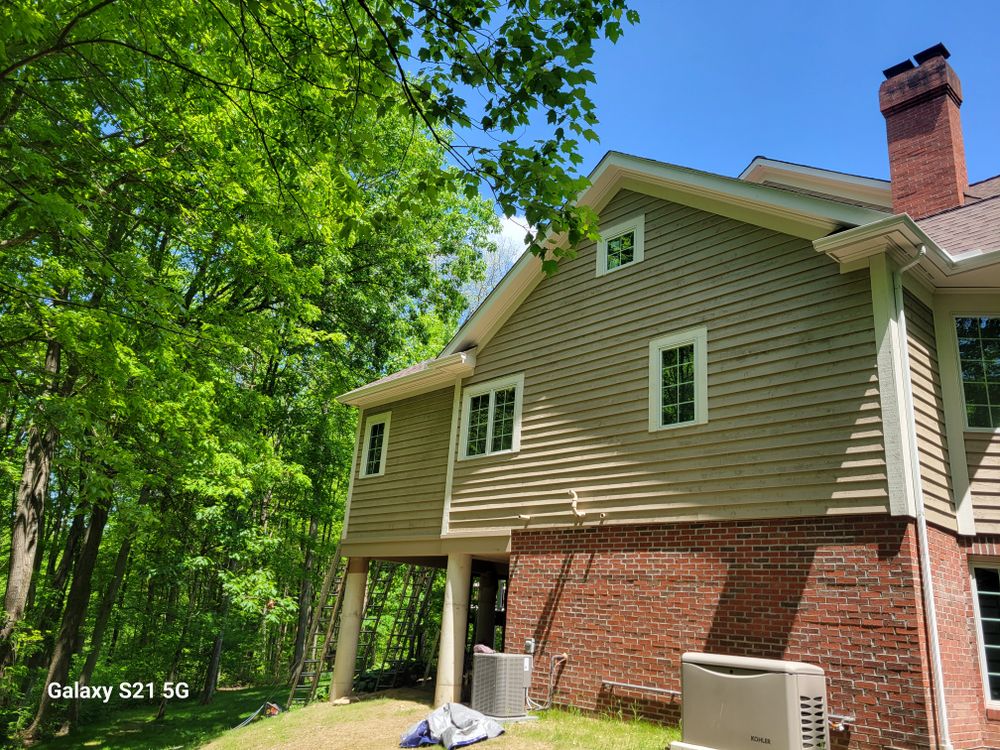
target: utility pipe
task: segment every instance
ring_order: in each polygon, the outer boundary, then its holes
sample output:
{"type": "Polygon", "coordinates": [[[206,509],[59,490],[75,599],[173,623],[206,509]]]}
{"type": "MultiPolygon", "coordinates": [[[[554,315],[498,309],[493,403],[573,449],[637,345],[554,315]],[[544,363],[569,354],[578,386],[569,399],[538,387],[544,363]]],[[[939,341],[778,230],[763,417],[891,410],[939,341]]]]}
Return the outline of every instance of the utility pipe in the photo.
{"type": "Polygon", "coordinates": [[[892,274],[893,289],[900,343],[904,398],[909,432],[909,446],[911,458],[911,481],[914,493],[918,539],[918,553],[923,584],[922,588],[934,685],[937,725],[940,737],[940,745],[943,750],[952,750],[943,675],[943,670],[932,576],[925,507],[920,472],[908,347],[902,280],[903,274],[917,264],[926,254],[926,247],[921,244],[917,256],[892,274]]]}

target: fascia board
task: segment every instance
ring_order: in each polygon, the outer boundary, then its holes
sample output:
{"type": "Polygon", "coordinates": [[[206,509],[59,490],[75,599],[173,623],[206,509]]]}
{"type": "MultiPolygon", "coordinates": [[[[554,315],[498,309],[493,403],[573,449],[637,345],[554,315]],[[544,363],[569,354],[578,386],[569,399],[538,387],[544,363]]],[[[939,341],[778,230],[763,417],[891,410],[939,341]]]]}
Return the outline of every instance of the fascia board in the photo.
{"type": "Polygon", "coordinates": [[[426,368],[388,381],[377,381],[337,396],[338,401],[346,405],[367,408],[418,395],[452,385],[456,379],[474,374],[476,360],[475,351],[469,350],[431,360],[426,368]]]}
{"type": "Polygon", "coordinates": [[[914,257],[913,248],[926,247],[926,254],[917,265],[935,286],[957,275],[993,266],[1000,266],[1000,250],[954,257],[941,248],[905,213],[884,218],[877,221],[813,241],[814,248],[819,252],[825,253],[842,265],[848,265],[885,251],[900,262],[906,262],[914,257]]]}
{"type": "Polygon", "coordinates": [[[892,204],[890,183],[887,181],[772,160],[758,156],[739,176],[739,180],[756,183],[770,181],[791,187],[800,187],[841,197],[845,199],[862,201],[890,209],[892,204]]]}
{"type": "Polygon", "coordinates": [[[622,186],[691,206],[813,240],[843,227],[868,224],[886,216],[883,212],[783,190],[690,169],[620,154],[608,154],[591,176],[592,185],[581,197],[580,202],[599,212],[622,186]]]}

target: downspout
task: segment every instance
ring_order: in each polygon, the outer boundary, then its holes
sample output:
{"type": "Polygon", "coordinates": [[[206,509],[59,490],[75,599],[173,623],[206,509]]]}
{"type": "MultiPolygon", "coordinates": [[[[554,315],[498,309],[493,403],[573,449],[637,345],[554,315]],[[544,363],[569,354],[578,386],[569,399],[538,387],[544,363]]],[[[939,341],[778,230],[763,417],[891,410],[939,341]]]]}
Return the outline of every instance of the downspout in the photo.
{"type": "Polygon", "coordinates": [[[952,750],[943,675],[943,668],[937,624],[937,616],[933,585],[925,508],[920,469],[912,390],[902,283],[902,275],[917,264],[926,255],[926,247],[921,245],[916,257],[892,273],[892,280],[900,341],[902,378],[909,435],[909,445],[912,469],[911,474],[915,504],[919,562],[923,584],[922,588],[927,627],[928,644],[931,654],[931,663],[936,709],[935,713],[940,741],[940,747],[944,750],[952,750]]]}

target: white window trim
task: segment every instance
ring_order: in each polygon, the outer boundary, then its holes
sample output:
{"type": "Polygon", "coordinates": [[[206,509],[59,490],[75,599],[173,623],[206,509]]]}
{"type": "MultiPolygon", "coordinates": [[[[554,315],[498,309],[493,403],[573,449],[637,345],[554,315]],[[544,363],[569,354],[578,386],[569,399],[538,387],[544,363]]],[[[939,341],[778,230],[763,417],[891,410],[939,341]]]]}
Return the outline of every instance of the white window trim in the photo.
{"type": "Polygon", "coordinates": [[[1000,312],[960,313],[952,313],[951,335],[955,345],[955,363],[962,408],[962,423],[965,432],[1000,435],[1000,427],[993,428],[987,427],[970,426],[968,422],[968,414],[965,397],[964,380],[962,375],[960,348],[958,344],[957,319],[962,318],[979,318],[983,317],[1000,318],[1000,312]]]}
{"type": "Polygon", "coordinates": [[[601,230],[601,238],[598,243],[597,248],[596,274],[598,277],[630,267],[644,260],[644,214],[639,214],[627,220],[601,230]],[[630,231],[634,232],[634,242],[633,261],[619,266],[613,269],[607,269],[607,250],[608,242],[630,231]]]}
{"type": "Polygon", "coordinates": [[[468,386],[463,391],[459,433],[460,447],[458,460],[474,460],[492,456],[519,453],[524,383],[524,373],[518,374],[468,386]],[[511,449],[499,451],[491,451],[495,403],[495,399],[491,397],[487,423],[486,452],[481,454],[467,455],[470,404],[473,397],[497,390],[501,390],[515,386],[514,420],[511,449]]]}
{"type": "Polygon", "coordinates": [[[983,699],[986,707],[994,709],[1000,708],[1000,701],[992,699],[990,690],[985,648],[985,640],[983,635],[982,624],[979,602],[979,594],[975,576],[975,568],[987,568],[1000,569],[1000,563],[981,560],[971,559],[969,563],[970,589],[972,593],[974,610],[976,638],[977,642],[983,691],[983,699]]]}
{"type": "Polygon", "coordinates": [[[360,478],[376,477],[383,476],[386,468],[391,416],[391,411],[381,413],[367,418],[365,422],[363,450],[359,473],[360,478]],[[380,461],[379,471],[374,473],[367,473],[371,433],[372,429],[375,424],[385,424],[384,428],[380,461]]]}
{"type": "Polygon", "coordinates": [[[648,406],[649,432],[655,432],[682,428],[708,422],[707,382],[707,330],[704,326],[653,339],[649,345],[649,377],[648,406]],[[661,354],[663,350],[678,347],[687,344],[694,344],[695,364],[695,420],[668,425],[662,425],[662,377],[661,354]]]}

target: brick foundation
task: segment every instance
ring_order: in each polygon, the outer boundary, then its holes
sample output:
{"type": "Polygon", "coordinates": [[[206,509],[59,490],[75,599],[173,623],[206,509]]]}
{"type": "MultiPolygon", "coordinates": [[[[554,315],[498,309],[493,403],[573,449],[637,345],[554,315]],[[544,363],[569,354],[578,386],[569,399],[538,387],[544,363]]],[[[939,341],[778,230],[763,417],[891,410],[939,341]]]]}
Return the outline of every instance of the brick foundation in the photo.
{"type": "MultiPolygon", "coordinates": [[[[665,696],[602,686],[602,679],[679,690],[680,655],[687,650],[809,661],[827,670],[830,711],[858,717],[850,731],[830,735],[835,748],[929,747],[933,726],[913,521],[879,515],[755,521],[595,527],[513,532],[506,637],[510,649],[519,649],[526,638],[535,638],[540,648],[532,695],[544,696],[549,655],[566,651],[570,659],[558,676],[555,702],[593,710],[635,712],[675,722],[679,704],[665,696]]],[[[964,712],[978,717],[981,701],[967,669],[955,671],[964,712]]],[[[970,663],[978,678],[978,660],[968,658],[965,633],[947,635],[955,663],[970,663]]],[[[955,623],[963,622],[962,602],[972,600],[955,585],[943,593],[955,623]]],[[[948,568],[965,565],[956,539],[942,532],[934,537],[937,547],[952,547],[948,568]]],[[[963,748],[979,741],[980,721],[963,722],[963,748]]]]}

